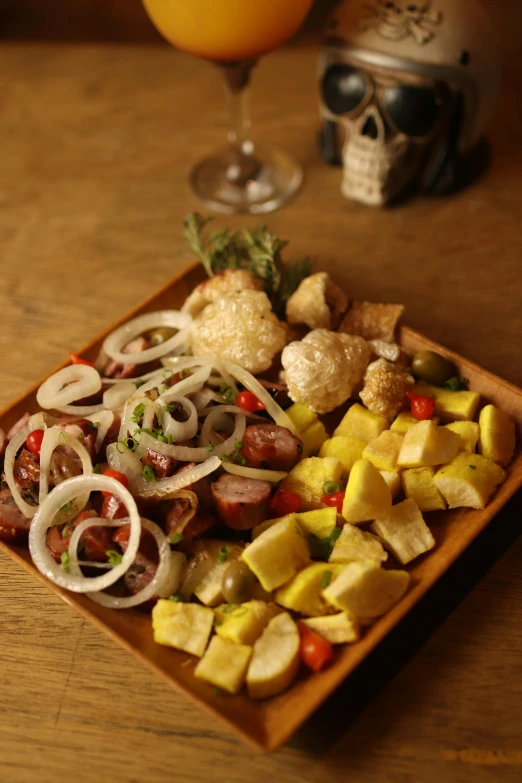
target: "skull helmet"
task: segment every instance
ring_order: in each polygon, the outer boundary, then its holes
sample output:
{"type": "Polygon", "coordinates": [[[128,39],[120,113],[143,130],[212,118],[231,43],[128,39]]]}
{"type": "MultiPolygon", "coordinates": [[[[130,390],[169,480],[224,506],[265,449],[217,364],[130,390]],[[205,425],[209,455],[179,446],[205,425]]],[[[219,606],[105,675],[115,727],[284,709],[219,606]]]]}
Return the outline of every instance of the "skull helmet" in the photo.
{"type": "Polygon", "coordinates": [[[491,22],[477,0],[372,0],[342,0],[328,21],[319,61],[318,74],[323,122],[322,151],[327,162],[343,164],[342,194],[349,198],[379,206],[390,202],[414,184],[426,192],[443,192],[453,183],[456,158],[471,150],[482,135],[493,113],[499,89],[501,68],[500,50],[492,32],[491,22]]]}

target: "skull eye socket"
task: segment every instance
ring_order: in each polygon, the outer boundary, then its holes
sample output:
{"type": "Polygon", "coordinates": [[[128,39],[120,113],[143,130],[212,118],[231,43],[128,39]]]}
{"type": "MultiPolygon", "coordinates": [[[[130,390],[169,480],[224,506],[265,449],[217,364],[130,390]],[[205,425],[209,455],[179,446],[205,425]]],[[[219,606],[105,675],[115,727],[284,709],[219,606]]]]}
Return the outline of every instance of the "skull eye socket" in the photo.
{"type": "Polygon", "coordinates": [[[344,64],[337,64],[329,67],[322,80],[322,93],[325,105],[334,115],[340,115],[352,112],[362,104],[368,92],[369,86],[363,74],[356,69],[344,64]]]}
{"type": "Polygon", "coordinates": [[[431,132],[437,123],[439,112],[439,103],[436,93],[428,88],[409,86],[391,86],[386,88],[383,93],[382,99],[387,115],[399,131],[411,137],[423,138],[431,132]]]}

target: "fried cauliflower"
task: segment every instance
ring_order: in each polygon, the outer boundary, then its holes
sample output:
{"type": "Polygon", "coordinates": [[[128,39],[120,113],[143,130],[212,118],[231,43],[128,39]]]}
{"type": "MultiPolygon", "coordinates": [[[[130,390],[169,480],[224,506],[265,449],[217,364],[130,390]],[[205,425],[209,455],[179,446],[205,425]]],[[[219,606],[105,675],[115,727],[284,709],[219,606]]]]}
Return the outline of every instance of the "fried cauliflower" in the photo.
{"type": "Polygon", "coordinates": [[[370,348],[365,340],[359,337],[332,332],[325,329],[317,329],[307,334],[301,341],[291,343],[284,348],[281,359],[289,394],[293,401],[306,404],[316,412],[321,414],[330,412],[345,402],[362,383],[371,352],[370,348]]]}
{"type": "Polygon", "coordinates": [[[286,307],[287,320],[289,324],[305,324],[312,330],[321,328],[326,329],[336,329],[339,324],[343,314],[347,309],[349,301],[347,296],[336,284],[332,282],[327,272],[320,272],[309,276],[302,281],[297,289],[289,298],[286,307]]]}
{"type": "Polygon", "coordinates": [[[282,350],[287,340],[287,326],[279,321],[272,311],[270,302],[266,294],[261,291],[245,290],[238,293],[223,296],[206,306],[202,313],[194,321],[191,328],[191,349],[195,356],[214,356],[226,361],[234,362],[254,374],[264,372],[271,366],[274,356],[282,350]]]}
{"type": "Polygon", "coordinates": [[[260,280],[250,271],[243,269],[228,269],[202,282],[192,291],[181,308],[182,312],[189,313],[193,318],[199,315],[207,305],[223,296],[248,290],[257,291],[263,291],[263,286],[260,280]]]}
{"type": "Polygon", "coordinates": [[[392,419],[397,415],[403,406],[406,392],[414,386],[414,379],[404,367],[392,364],[381,358],[368,365],[364,379],[364,386],[360,394],[361,399],[365,405],[372,413],[392,419]]]}

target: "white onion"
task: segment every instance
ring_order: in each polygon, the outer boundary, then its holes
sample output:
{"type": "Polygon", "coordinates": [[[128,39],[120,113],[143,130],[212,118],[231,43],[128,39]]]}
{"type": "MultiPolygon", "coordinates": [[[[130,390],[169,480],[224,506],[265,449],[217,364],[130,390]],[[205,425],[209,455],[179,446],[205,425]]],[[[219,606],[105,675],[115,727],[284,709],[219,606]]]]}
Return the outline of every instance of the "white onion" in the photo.
{"type": "Polygon", "coordinates": [[[254,394],[265,406],[266,410],[275,423],[288,429],[299,438],[299,433],[290,418],[274,400],[268,392],[253,375],[239,365],[227,362],[226,366],[228,370],[243,386],[254,394]]]}
{"type": "Polygon", "coordinates": [[[140,364],[147,363],[166,355],[184,344],[187,339],[186,330],[193,319],[187,314],[172,310],[165,310],[141,315],[119,327],[106,338],[101,349],[112,359],[123,364],[140,364]],[[160,344],[147,349],[138,353],[126,354],[122,352],[122,348],[134,339],[145,332],[159,327],[170,327],[180,330],[177,334],[160,344]]]}
{"type": "Polygon", "coordinates": [[[173,385],[160,395],[158,401],[164,404],[182,394],[185,395],[192,392],[199,391],[208,379],[211,371],[211,367],[204,367],[197,370],[191,375],[186,378],[182,379],[173,385]]]}
{"type": "MultiPolygon", "coordinates": [[[[212,434],[219,429],[224,430],[225,432],[229,431],[229,426],[231,414],[237,412],[232,410],[233,406],[220,405],[214,407],[209,410],[202,427],[199,439],[199,446],[206,448],[212,441],[212,434]]],[[[240,415],[245,416],[245,411],[238,409],[240,415]]]]}
{"type": "MultiPolygon", "coordinates": [[[[103,590],[112,585],[123,575],[134,561],[139,546],[141,531],[141,522],[135,501],[129,491],[119,482],[109,476],[94,474],[93,475],[72,477],[53,489],[40,506],[32,521],[29,534],[29,548],[34,564],[42,574],[59,586],[72,592],[83,593],[103,590]],[[84,492],[99,491],[105,490],[117,496],[124,504],[128,512],[130,524],[130,535],[127,548],[120,563],[108,572],[96,577],[86,577],[66,572],[61,565],[56,563],[46,545],[47,530],[62,506],[84,492]]],[[[80,534],[80,524],[74,531],[70,544],[77,547],[80,534]]],[[[71,556],[71,568],[77,563],[71,556]]]]}
{"type": "Polygon", "coordinates": [[[144,467],[137,454],[126,448],[122,451],[118,451],[118,443],[112,443],[107,446],[106,454],[107,460],[111,468],[125,474],[129,480],[131,489],[134,492],[134,486],[137,479],[142,477],[144,467]]]}
{"type": "MultiPolygon", "coordinates": [[[[203,411],[207,409],[208,404],[212,401],[217,401],[221,403],[222,399],[214,392],[208,388],[204,388],[199,391],[191,393],[190,398],[199,414],[203,411]]],[[[212,410],[209,407],[208,411],[212,410]]]]}
{"type": "Polygon", "coordinates": [[[283,480],[288,474],[287,472],[264,469],[258,469],[240,465],[230,462],[223,462],[223,468],[228,472],[242,477],[276,483],[283,480]]]}
{"type": "Polygon", "coordinates": [[[147,382],[138,387],[137,386],[133,396],[142,396],[148,391],[157,387],[159,395],[159,388],[163,383],[165,379],[165,369],[155,370],[155,371],[149,375],[147,382]]]}
{"type": "MultiPolygon", "coordinates": [[[[164,443],[145,433],[141,433],[139,443],[135,453],[141,457],[148,449],[183,462],[203,462],[209,458],[209,452],[207,447],[200,447],[196,448],[164,443]]],[[[212,451],[212,455],[217,456],[227,453],[233,450],[236,441],[241,441],[246,427],[246,420],[244,415],[237,415],[234,430],[228,439],[217,445],[212,451]]]]}
{"type": "MultiPolygon", "coordinates": [[[[147,529],[154,537],[158,547],[159,557],[159,564],[152,580],[140,591],[134,595],[123,597],[114,596],[101,592],[88,593],[89,597],[97,603],[108,608],[119,609],[131,608],[141,604],[155,597],[166,598],[176,592],[181,582],[182,574],[186,564],[186,558],[183,553],[171,551],[168,540],[159,526],[145,518],[141,518],[142,528],[147,529]]],[[[100,525],[110,527],[117,527],[127,523],[126,519],[115,521],[104,521],[100,525]]],[[[100,524],[98,519],[87,519],[78,526],[84,529],[95,524],[100,524]]],[[[70,545],[69,550],[72,562],[72,549],[70,545]]]]}
{"type": "Polygon", "coordinates": [[[30,518],[34,516],[38,508],[29,504],[23,499],[14,478],[14,464],[18,450],[22,447],[30,433],[37,429],[46,429],[45,418],[45,414],[41,414],[32,415],[28,420],[27,424],[23,428],[13,435],[6,448],[4,459],[4,468],[5,478],[14,500],[19,509],[26,518],[30,518]]]}
{"type": "MultiPolygon", "coordinates": [[[[131,379],[135,386],[138,381],[141,381],[143,384],[148,381],[153,377],[157,375],[163,371],[156,369],[138,377],[131,379]]],[[[116,385],[129,382],[129,378],[113,378],[102,376],[101,378],[103,386],[108,385],[116,385]]],[[[105,361],[107,361],[109,357],[105,357],[105,361]]],[[[132,356],[132,354],[128,354],[127,356],[132,356]]]]}
{"type": "Polygon", "coordinates": [[[113,385],[103,393],[103,405],[105,409],[112,410],[116,410],[123,406],[126,401],[136,392],[136,385],[131,381],[127,381],[124,383],[113,385]]]}
{"type": "Polygon", "coordinates": [[[224,363],[215,357],[184,357],[170,357],[162,359],[162,364],[176,372],[186,368],[197,367],[211,367],[218,371],[222,377],[222,382],[231,387],[236,395],[238,391],[234,380],[228,372],[224,363]]]}
{"type": "Polygon", "coordinates": [[[102,445],[107,433],[114,421],[114,413],[111,411],[100,411],[100,413],[85,417],[90,421],[98,425],[97,430],[97,435],[95,445],[95,451],[98,452],[102,445]]]}
{"type": "Polygon", "coordinates": [[[118,439],[121,440],[134,433],[136,429],[144,428],[145,429],[152,429],[153,422],[155,413],[154,404],[150,398],[144,396],[135,398],[132,398],[126,402],[121,419],[121,423],[119,432],[118,439]],[[132,421],[135,409],[142,403],[144,407],[144,411],[142,419],[142,423],[132,421]]]}
{"type": "Polygon", "coordinates": [[[103,404],[97,404],[95,405],[86,406],[70,405],[66,405],[58,407],[57,410],[64,414],[76,417],[87,417],[105,410],[103,404]]]}
{"type": "MultiPolygon", "coordinates": [[[[171,403],[176,402],[180,404],[185,412],[188,416],[187,420],[183,422],[177,421],[170,413],[166,412],[162,415],[161,425],[165,435],[171,436],[176,443],[192,439],[197,434],[198,426],[198,414],[196,408],[192,402],[185,397],[180,396],[176,398],[171,398],[171,403]]],[[[158,410],[157,404],[155,409],[158,410]]]]}
{"type": "Polygon", "coordinates": [[[36,397],[38,403],[42,409],[56,409],[97,393],[102,387],[100,376],[94,367],[87,365],[69,365],[50,376],[39,388],[36,397]]]}
{"type": "MultiPolygon", "coordinates": [[[[92,475],[92,462],[89,454],[84,446],[77,438],[66,432],[53,427],[45,430],[40,452],[40,472],[39,495],[39,504],[41,505],[48,494],[49,488],[48,484],[51,456],[56,447],[60,445],[67,446],[75,451],[81,459],[84,475],[92,475]]],[[[85,492],[75,497],[70,510],[58,513],[56,519],[51,521],[51,525],[64,523],[77,516],[85,507],[89,499],[90,492],[85,492]]]]}

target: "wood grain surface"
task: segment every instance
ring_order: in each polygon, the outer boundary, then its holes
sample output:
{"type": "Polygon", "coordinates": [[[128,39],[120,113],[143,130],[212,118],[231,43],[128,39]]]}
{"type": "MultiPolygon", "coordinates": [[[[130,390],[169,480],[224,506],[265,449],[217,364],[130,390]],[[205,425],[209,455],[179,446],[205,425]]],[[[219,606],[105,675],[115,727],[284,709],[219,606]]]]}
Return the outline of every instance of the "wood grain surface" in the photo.
{"type": "MultiPolygon", "coordinates": [[[[68,775],[79,783],[144,781],[260,783],[268,777],[283,781],[453,782],[519,781],[522,774],[522,651],[520,557],[521,498],[516,498],[392,637],[342,687],[285,749],[270,757],[257,756],[176,695],[5,558],[0,558],[0,777],[15,783],[52,783],[68,775]]],[[[5,45],[0,52],[1,148],[0,297],[0,406],[185,266],[186,257],[179,253],[181,216],[197,207],[186,181],[189,164],[220,143],[228,125],[217,78],[209,66],[160,47],[5,45]]],[[[405,302],[407,323],[518,385],[522,385],[520,281],[522,156],[516,119],[520,114],[521,61],[511,62],[491,135],[492,164],[482,177],[450,199],[416,200],[388,211],[374,211],[344,201],[339,194],[339,171],[324,167],[316,151],[315,52],[307,47],[275,53],[259,65],[253,90],[254,123],[260,138],[288,146],[306,167],[307,181],[297,200],[269,218],[271,227],[292,240],[291,255],[310,254],[317,265],[330,269],[353,297],[405,302]]],[[[236,218],[229,225],[248,225],[248,218],[236,218]]]]}

